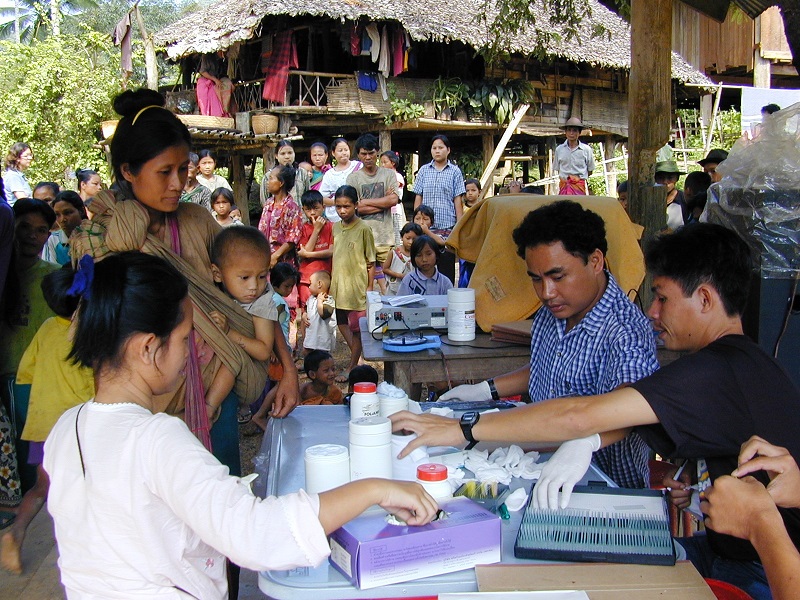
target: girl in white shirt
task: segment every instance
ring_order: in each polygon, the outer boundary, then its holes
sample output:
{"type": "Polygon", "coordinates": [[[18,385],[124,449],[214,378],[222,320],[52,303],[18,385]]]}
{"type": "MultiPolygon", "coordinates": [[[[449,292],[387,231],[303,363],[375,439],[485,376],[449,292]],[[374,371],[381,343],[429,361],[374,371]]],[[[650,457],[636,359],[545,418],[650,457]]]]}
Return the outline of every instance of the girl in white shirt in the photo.
{"type": "Polygon", "coordinates": [[[363,164],[359,161],[355,160],[351,161],[350,158],[351,151],[348,142],[343,138],[336,138],[332,145],[334,157],[336,161],[335,165],[325,173],[319,190],[323,197],[323,202],[325,206],[325,216],[332,224],[341,220],[336,212],[334,205],[334,196],[339,187],[346,185],[348,175],[360,169],[363,164]]]}
{"type": "Polygon", "coordinates": [[[107,257],[92,268],[79,270],[70,292],[81,296],[71,360],[95,369],[96,398],[64,413],[45,442],[44,467],[51,480],[48,507],[54,519],[62,581],[70,598],[126,598],[137,597],[227,599],[225,557],[246,568],[257,570],[285,569],[319,564],[331,553],[325,536],[376,503],[414,525],[428,524],[438,510],[435,501],[416,483],[365,479],[319,494],[296,493],[259,499],[208,452],[180,418],[153,413],[154,396],[175,390],[186,368],[192,325],[192,307],[185,278],[165,260],[135,251],[107,257]]]}

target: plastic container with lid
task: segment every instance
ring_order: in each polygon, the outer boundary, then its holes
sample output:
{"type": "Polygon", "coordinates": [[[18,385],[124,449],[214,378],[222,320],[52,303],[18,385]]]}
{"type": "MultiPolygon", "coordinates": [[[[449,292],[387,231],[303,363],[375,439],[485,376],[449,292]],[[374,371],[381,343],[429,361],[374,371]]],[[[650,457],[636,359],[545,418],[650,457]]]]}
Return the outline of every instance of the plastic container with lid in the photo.
{"type": "Polygon", "coordinates": [[[309,493],[320,493],[340,486],[350,481],[349,451],[345,446],[331,444],[319,444],[307,448],[304,453],[305,475],[305,490],[309,493]]]}
{"type": "Polygon", "coordinates": [[[349,424],[350,464],[350,475],[351,481],[372,477],[392,479],[391,420],[386,418],[375,416],[351,420],[349,424]]]}
{"type": "Polygon", "coordinates": [[[380,416],[380,401],[376,391],[377,387],[376,384],[369,382],[363,382],[354,384],[354,391],[350,400],[350,410],[351,420],[362,418],[380,416]]]}
{"type": "Polygon", "coordinates": [[[448,339],[455,341],[470,341],[475,339],[475,290],[471,288],[453,288],[447,291],[448,306],[447,311],[448,339]]]}
{"type": "Polygon", "coordinates": [[[453,497],[451,486],[447,480],[448,476],[447,468],[445,465],[433,463],[427,463],[417,466],[417,480],[436,501],[445,500],[453,497]]]}

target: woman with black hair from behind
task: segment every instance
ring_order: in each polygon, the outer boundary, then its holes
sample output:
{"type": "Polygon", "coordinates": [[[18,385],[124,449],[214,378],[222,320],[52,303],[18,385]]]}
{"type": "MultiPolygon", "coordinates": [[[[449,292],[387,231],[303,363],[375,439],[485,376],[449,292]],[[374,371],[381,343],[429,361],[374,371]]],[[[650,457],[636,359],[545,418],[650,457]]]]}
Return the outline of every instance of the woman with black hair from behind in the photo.
{"type": "Polygon", "coordinates": [[[331,552],[325,536],[376,503],[414,526],[429,523],[439,507],[418,483],[365,479],[320,494],[296,493],[258,499],[238,477],[233,477],[195,438],[182,420],[156,412],[155,397],[174,390],[181,381],[180,371],[186,367],[193,311],[186,280],[165,261],[145,254],[128,252],[107,258],[95,266],[93,281],[84,288],[71,357],[95,371],[97,388],[95,398],[64,413],[45,442],[44,468],[51,480],[48,507],[54,519],[62,580],[69,596],[116,598],[144,597],[226,599],[225,557],[252,570],[270,570],[319,565],[331,552]]]}

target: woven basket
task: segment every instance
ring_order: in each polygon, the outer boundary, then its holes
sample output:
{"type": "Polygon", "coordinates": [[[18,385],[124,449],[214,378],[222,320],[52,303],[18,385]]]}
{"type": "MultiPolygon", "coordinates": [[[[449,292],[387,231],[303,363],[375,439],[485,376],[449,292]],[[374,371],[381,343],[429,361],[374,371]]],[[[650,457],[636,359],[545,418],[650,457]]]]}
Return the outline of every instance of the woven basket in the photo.
{"type": "Polygon", "coordinates": [[[253,115],[251,120],[253,133],[257,135],[276,133],[278,129],[279,119],[276,115],[260,114],[258,115],[253,115]]]}
{"type": "Polygon", "coordinates": [[[186,115],[178,114],[177,117],[188,127],[215,129],[234,129],[235,125],[234,119],[229,117],[222,117],[199,115],[186,115]]]}

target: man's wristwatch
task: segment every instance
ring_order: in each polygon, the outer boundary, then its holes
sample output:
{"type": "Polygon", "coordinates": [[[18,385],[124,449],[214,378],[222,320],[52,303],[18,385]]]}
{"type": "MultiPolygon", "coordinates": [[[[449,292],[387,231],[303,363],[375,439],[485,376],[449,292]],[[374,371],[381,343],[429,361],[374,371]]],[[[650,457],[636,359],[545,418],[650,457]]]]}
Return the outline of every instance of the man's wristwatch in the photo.
{"type": "Polygon", "coordinates": [[[499,401],[500,397],[496,388],[495,383],[493,378],[486,380],[489,387],[492,400],[499,401]]]}
{"type": "Polygon", "coordinates": [[[460,419],[460,425],[465,439],[469,442],[465,449],[470,450],[479,442],[474,437],[472,431],[473,427],[477,424],[480,418],[480,413],[476,411],[468,411],[463,414],[460,419]]]}

